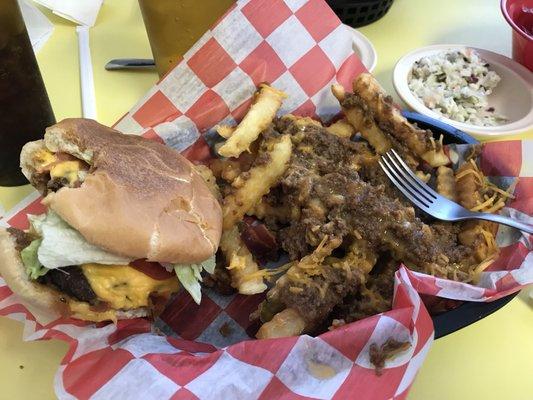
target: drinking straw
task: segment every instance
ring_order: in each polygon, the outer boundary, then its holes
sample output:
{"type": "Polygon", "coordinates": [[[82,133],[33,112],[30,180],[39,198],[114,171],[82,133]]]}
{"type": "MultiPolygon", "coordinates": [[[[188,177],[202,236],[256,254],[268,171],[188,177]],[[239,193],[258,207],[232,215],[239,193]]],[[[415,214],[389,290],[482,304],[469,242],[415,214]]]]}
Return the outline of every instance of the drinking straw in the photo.
{"type": "Polygon", "coordinates": [[[89,26],[77,26],[76,31],[78,36],[79,54],[80,77],[82,112],[82,117],[87,118],[96,119],[97,115],[93,73],[90,49],[89,36],[89,26]]]}

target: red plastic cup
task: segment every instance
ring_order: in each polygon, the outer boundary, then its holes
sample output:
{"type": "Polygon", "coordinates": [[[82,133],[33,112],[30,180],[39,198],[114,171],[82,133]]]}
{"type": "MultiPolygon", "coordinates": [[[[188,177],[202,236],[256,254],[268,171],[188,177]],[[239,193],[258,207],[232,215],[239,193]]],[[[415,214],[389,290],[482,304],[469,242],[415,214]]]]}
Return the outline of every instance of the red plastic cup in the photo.
{"type": "Polygon", "coordinates": [[[533,71],[533,0],[501,0],[501,9],[504,16],[507,21],[511,26],[513,30],[512,37],[512,55],[514,60],[528,68],[531,71],[533,71]]]}

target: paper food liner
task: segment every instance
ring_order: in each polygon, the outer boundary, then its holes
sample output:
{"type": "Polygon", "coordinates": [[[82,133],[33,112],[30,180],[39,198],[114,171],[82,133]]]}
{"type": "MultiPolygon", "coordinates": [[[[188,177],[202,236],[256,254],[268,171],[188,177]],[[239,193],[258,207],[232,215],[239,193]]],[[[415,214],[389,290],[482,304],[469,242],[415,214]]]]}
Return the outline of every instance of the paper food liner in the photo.
{"type": "MultiPolygon", "coordinates": [[[[31,313],[0,279],[0,314],[25,322],[24,340],[60,339],[68,342],[70,347],[56,375],[55,390],[59,398],[226,399],[266,399],[281,398],[346,399],[356,394],[365,399],[404,399],[432,343],[434,333],[432,321],[418,293],[468,301],[491,301],[516,291],[533,281],[532,239],[502,225],[496,238],[502,255],[483,275],[479,286],[449,281],[399,268],[395,276],[395,292],[392,310],[345,326],[317,337],[304,336],[266,340],[249,340],[249,315],[261,301],[261,296],[223,296],[205,290],[201,305],[196,305],[186,293],[177,294],[155,325],[144,319],[121,321],[117,324],[92,324],[31,313]],[[370,344],[382,345],[389,337],[410,344],[409,348],[387,362],[379,377],[369,359],[370,344]]],[[[323,0],[250,0],[238,2],[185,56],[183,60],[116,124],[117,129],[164,142],[198,162],[211,156],[202,135],[218,123],[236,123],[246,111],[257,84],[266,81],[290,94],[279,114],[318,115],[326,119],[339,112],[338,103],[330,93],[330,84],[338,82],[350,90],[353,77],[366,70],[353,52],[350,33],[323,0]]],[[[510,141],[487,144],[481,156],[481,166],[485,174],[504,183],[520,177],[514,192],[516,197],[502,212],[529,223],[533,222],[527,215],[533,213],[533,165],[525,156],[533,151],[533,142],[510,141]]],[[[8,212],[0,222],[4,226],[28,227],[26,215],[44,212],[38,193],[33,193],[8,212]]]]}

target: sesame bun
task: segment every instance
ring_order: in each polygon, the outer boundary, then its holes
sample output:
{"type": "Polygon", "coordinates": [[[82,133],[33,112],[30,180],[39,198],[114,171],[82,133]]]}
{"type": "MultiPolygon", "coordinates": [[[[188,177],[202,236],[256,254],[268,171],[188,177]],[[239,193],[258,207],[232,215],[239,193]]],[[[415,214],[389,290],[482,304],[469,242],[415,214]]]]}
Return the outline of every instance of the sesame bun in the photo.
{"type": "Polygon", "coordinates": [[[42,202],[83,235],[87,241],[113,253],[136,259],[146,258],[151,261],[175,263],[198,263],[212,256],[217,250],[221,234],[222,216],[220,205],[192,164],[176,151],[160,143],[132,135],[126,135],[88,119],[67,119],[47,129],[43,140],[26,144],[21,152],[21,168],[30,182],[36,170],[33,157],[34,152],[45,147],[51,152],[69,154],[88,163],[90,167],[89,173],[79,188],[64,187],[47,195],[42,202]]]}

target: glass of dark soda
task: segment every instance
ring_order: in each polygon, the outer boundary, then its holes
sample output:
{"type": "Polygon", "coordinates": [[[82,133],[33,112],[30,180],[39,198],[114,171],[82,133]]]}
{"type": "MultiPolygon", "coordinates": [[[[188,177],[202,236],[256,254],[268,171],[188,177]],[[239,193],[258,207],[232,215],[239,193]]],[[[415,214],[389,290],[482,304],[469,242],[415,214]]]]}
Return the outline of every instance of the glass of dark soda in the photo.
{"type": "Polygon", "coordinates": [[[45,128],[55,123],[55,119],[21,13],[17,0],[0,0],[0,186],[15,186],[27,183],[19,168],[19,157],[22,146],[27,142],[42,138],[45,128]]]}

